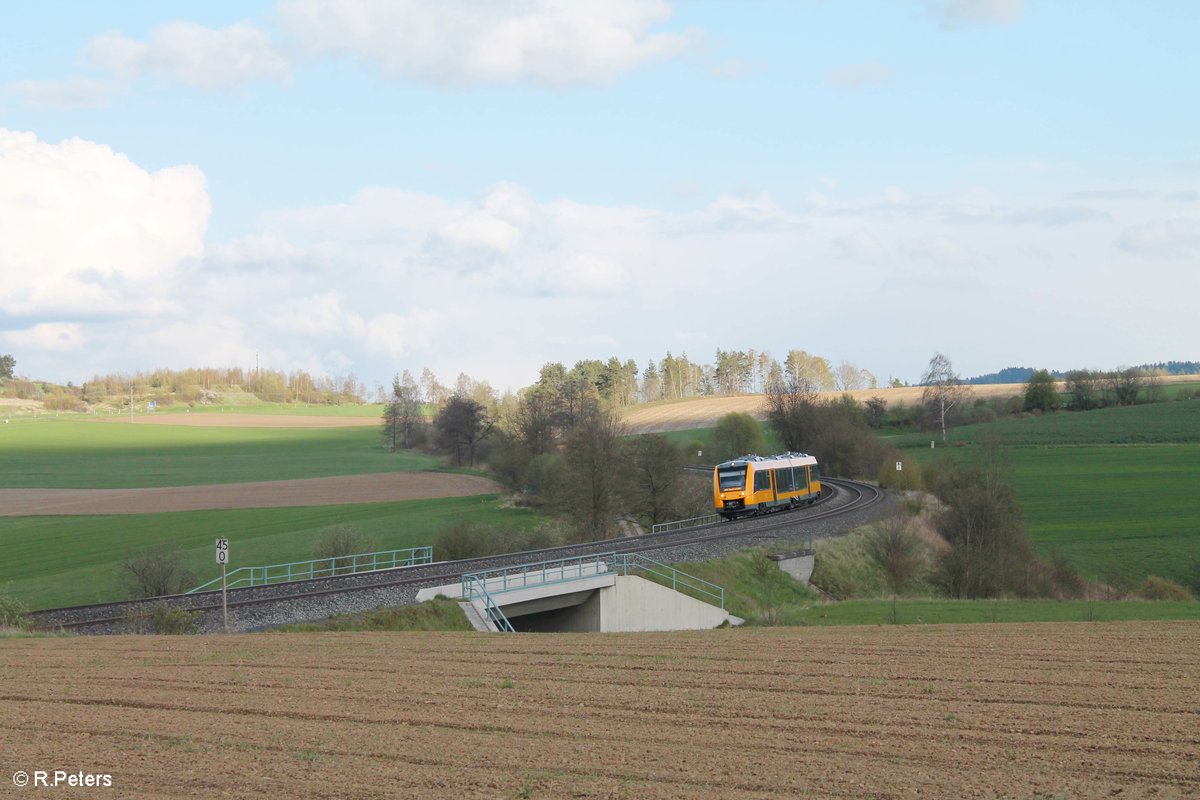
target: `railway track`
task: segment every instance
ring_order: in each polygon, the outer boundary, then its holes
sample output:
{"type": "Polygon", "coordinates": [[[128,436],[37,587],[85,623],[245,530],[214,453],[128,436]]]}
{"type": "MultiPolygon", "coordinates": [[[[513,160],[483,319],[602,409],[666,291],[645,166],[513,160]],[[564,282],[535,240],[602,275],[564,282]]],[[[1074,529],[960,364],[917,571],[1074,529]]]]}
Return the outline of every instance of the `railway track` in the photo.
{"type": "MultiPolygon", "coordinates": [[[[382,571],[231,590],[227,599],[231,618],[239,611],[270,605],[303,603],[351,593],[412,589],[456,583],[463,574],[503,566],[613,552],[635,552],[652,555],[663,550],[742,539],[789,538],[778,534],[800,534],[806,526],[867,509],[881,502],[885,494],[875,486],[848,480],[823,478],[824,491],[815,505],[732,521],[725,521],[655,534],[562,546],[510,554],[444,562],[382,571]]],[[[124,623],[128,610],[152,602],[164,601],[173,606],[220,617],[221,593],[216,592],[41,610],[28,614],[36,626],[80,632],[108,632],[124,623]]]]}

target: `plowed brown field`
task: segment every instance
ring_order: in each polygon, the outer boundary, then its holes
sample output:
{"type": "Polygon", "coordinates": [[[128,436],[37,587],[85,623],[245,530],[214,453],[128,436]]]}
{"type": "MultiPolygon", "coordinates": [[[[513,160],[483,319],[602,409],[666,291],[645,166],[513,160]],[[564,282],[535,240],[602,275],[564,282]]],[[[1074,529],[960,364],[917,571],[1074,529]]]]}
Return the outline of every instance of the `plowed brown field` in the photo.
{"type": "MultiPolygon", "coordinates": [[[[388,797],[938,797],[1191,797],[1200,795],[1200,623],[1181,622],[940,627],[734,630],[637,635],[334,634],[0,641],[0,760],[6,785],[14,770],[109,773],[114,788],[86,796],[383,798],[388,797]]],[[[5,786],[13,797],[39,793],[5,786]]]]}
{"type": "MultiPolygon", "coordinates": [[[[134,424],[151,425],[165,425],[205,427],[266,428],[326,428],[380,426],[379,417],[328,416],[273,415],[218,412],[197,412],[142,415],[134,418],[134,424]]],[[[130,424],[127,416],[115,415],[114,416],[86,418],[90,421],[119,424],[130,424]]]]}
{"type": "Polygon", "coordinates": [[[378,473],[373,474],[276,481],[173,487],[121,489],[0,489],[0,516],[53,515],[89,515],[132,514],[217,509],[269,508],[367,503],[468,496],[500,492],[500,487],[492,480],[479,476],[444,473],[378,473]]]}

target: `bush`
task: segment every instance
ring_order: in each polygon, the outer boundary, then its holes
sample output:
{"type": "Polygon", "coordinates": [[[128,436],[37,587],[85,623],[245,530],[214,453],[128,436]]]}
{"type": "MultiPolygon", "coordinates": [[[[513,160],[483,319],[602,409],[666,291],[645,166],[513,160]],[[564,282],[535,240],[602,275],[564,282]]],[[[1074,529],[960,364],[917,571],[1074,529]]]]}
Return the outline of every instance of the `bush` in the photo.
{"type": "Polygon", "coordinates": [[[78,398],[70,395],[52,395],[44,398],[43,403],[45,409],[49,411],[83,411],[87,408],[82,404],[78,398]]]}
{"type": "Polygon", "coordinates": [[[947,597],[959,599],[997,597],[1007,593],[1030,595],[1030,565],[1037,561],[1029,544],[1015,492],[1011,485],[1007,460],[998,446],[993,443],[984,445],[975,464],[962,464],[947,460],[939,465],[935,472],[935,495],[946,505],[934,520],[938,532],[952,547],[942,555],[933,580],[947,597]]]}
{"type": "Polygon", "coordinates": [[[1083,596],[1087,587],[1087,582],[1067,556],[1062,553],[1054,553],[1050,560],[1048,571],[1055,595],[1060,599],[1079,598],[1083,596]]]}
{"type": "Polygon", "coordinates": [[[1187,575],[1185,582],[1191,593],[1195,596],[1200,597],[1200,555],[1196,555],[1190,560],[1187,575]]]}
{"type": "Polygon", "coordinates": [[[1145,580],[1140,588],[1140,593],[1145,600],[1160,601],[1191,601],[1192,597],[1186,588],[1172,581],[1151,574],[1145,580]]]}
{"type": "Polygon", "coordinates": [[[721,417],[718,421],[713,434],[712,460],[722,460],[742,455],[757,454],[765,448],[765,437],[760,423],[747,413],[731,412],[721,417]]]}
{"type": "Polygon", "coordinates": [[[5,592],[0,591],[0,629],[7,628],[11,629],[26,630],[29,626],[26,614],[28,610],[21,602],[10,596],[5,592]]]}
{"type": "Polygon", "coordinates": [[[126,610],[123,627],[127,633],[140,634],[173,635],[190,635],[199,633],[199,612],[173,607],[163,601],[148,606],[141,604],[126,610]]]}
{"type": "Polygon", "coordinates": [[[182,565],[182,555],[178,549],[164,546],[133,554],[122,561],[119,566],[120,580],[125,586],[130,597],[138,599],[183,593],[196,584],[195,575],[182,565]]]}
{"type": "Polygon", "coordinates": [[[879,467],[877,478],[881,487],[900,490],[916,490],[922,487],[922,470],[919,461],[915,458],[906,458],[898,451],[890,451],[879,467]],[[902,470],[896,470],[895,466],[896,462],[902,463],[902,470]]]}
{"type": "Polygon", "coordinates": [[[489,527],[467,522],[459,522],[444,528],[437,536],[433,546],[438,560],[459,560],[545,548],[561,544],[564,538],[562,532],[548,524],[527,531],[489,527]]]}
{"type": "Polygon", "coordinates": [[[927,570],[928,558],[925,545],[912,533],[909,520],[902,514],[895,514],[881,522],[866,536],[865,550],[883,571],[885,580],[893,595],[902,594],[922,580],[927,570]]]}
{"type": "Polygon", "coordinates": [[[845,600],[858,597],[882,597],[887,589],[887,579],[883,569],[867,551],[868,532],[859,530],[843,537],[817,542],[814,569],[810,582],[838,600],[845,600]]]}
{"type": "Polygon", "coordinates": [[[324,575],[349,574],[352,570],[352,562],[344,557],[366,553],[375,552],[378,548],[378,543],[373,539],[362,534],[351,525],[340,524],[328,527],[319,533],[313,548],[313,557],[318,563],[314,565],[314,574],[324,575]]]}

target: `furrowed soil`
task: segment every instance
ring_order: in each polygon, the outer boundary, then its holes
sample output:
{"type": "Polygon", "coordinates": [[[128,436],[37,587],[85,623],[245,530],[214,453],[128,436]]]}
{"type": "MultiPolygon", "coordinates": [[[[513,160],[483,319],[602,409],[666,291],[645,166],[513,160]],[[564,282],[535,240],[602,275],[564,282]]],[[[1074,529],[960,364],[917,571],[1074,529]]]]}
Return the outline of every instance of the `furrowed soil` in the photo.
{"type": "Polygon", "coordinates": [[[5,787],[15,770],[110,773],[113,797],[566,797],[603,798],[900,797],[1194,797],[1200,793],[1200,623],[1179,622],[732,630],[667,634],[315,634],[0,640],[0,749],[5,787]]]}
{"type": "MultiPolygon", "coordinates": [[[[199,412],[195,413],[176,413],[135,416],[133,424],[206,427],[260,428],[326,428],[380,426],[380,420],[376,417],[279,415],[240,413],[199,412]]],[[[87,418],[97,423],[130,424],[129,417],[117,415],[87,418]]]]}

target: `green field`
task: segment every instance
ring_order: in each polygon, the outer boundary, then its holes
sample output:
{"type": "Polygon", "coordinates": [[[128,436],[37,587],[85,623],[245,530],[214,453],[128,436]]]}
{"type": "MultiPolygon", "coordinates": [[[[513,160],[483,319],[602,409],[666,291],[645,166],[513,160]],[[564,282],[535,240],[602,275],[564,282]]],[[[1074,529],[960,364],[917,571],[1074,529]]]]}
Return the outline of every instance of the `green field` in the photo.
{"type": "Polygon", "coordinates": [[[99,423],[81,418],[13,419],[10,424],[0,424],[0,488],[127,488],[196,485],[291,479],[385,472],[438,469],[439,460],[413,453],[389,453],[380,445],[380,431],[373,426],[318,429],[208,427],[99,423]]]}
{"type": "MultiPolygon", "coordinates": [[[[699,428],[689,430],[665,432],[662,435],[675,444],[687,448],[684,459],[689,463],[697,462],[711,464],[716,462],[713,442],[716,428],[699,428]]],[[[764,423],[763,430],[765,445],[762,452],[756,455],[766,455],[783,452],[785,448],[773,428],[764,423]]]]}
{"type": "Polygon", "coordinates": [[[951,437],[958,446],[929,450],[929,433],[887,439],[925,462],[947,454],[955,458],[970,457],[972,445],[992,438],[1004,444],[1013,465],[1015,486],[1034,545],[1044,554],[1063,553],[1088,576],[1132,585],[1150,574],[1185,582],[1193,559],[1200,558],[1200,401],[1186,401],[1007,420],[952,430],[951,437]]]}
{"type": "Polygon", "coordinates": [[[1016,487],[1035,546],[1045,554],[1062,553],[1087,575],[1131,584],[1151,574],[1185,583],[1191,560],[1200,556],[1200,445],[1175,446],[1020,448],[1012,450],[1016,487]]]}
{"type": "MultiPolygon", "coordinates": [[[[1200,443],[1200,400],[1196,400],[1103,409],[1085,412],[1061,412],[1040,416],[1030,416],[950,429],[949,434],[950,444],[977,442],[992,438],[1007,446],[1049,446],[1058,445],[1200,443]]],[[[941,447],[940,433],[923,432],[883,438],[886,442],[900,448],[928,448],[932,439],[941,447]]]]}
{"type": "Polygon", "coordinates": [[[199,584],[219,575],[213,552],[214,538],[223,537],[230,539],[231,568],[311,560],[313,543],[322,529],[334,524],[349,524],[376,541],[380,549],[395,549],[432,544],[437,532],[450,523],[464,521],[523,529],[537,524],[541,518],[531,511],[504,507],[498,495],[462,498],[316,507],[200,511],[114,516],[0,518],[0,540],[6,557],[0,561],[0,588],[33,609],[124,599],[117,581],[117,565],[127,554],[162,544],[179,547],[199,584]]]}

